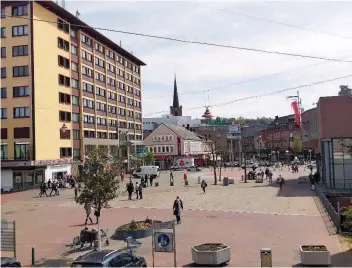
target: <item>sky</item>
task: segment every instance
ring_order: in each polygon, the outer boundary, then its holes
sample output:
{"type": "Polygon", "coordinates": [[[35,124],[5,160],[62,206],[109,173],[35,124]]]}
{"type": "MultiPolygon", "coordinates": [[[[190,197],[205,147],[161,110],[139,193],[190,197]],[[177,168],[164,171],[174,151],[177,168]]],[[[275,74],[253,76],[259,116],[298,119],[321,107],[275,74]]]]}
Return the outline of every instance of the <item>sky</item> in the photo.
{"type": "MultiPolygon", "coordinates": [[[[168,113],[172,101],[174,78],[176,72],[180,103],[183,107],[185,114],[199,119],[207,106],[231,102],[231,104],[209,107],[213,115],[223,117],[237,117],[241,116],[249,118],[282,116],[292,113],[290,102],[286,97],[297,93],[297,89],[290,90],[274,95],[233,102],[231,101],[314,83],[352,74],[352,62],[337,62],[271,54],[227,48],[189,44],[111,32],[101,31],[109,38],[146,63],[142,70],[142,104],[144,117],[157,117],[168,113]],[[186,94],[196,90],[196,94],[186,94]],[[285,72],[293,69],[301,69],[289,72],[285,72]],[[186,110],[195,107],[200,108],[186,110]]],[[[195,1],[66,1],[66,8],[72,13],[79,11],[81,19],[91,26],[211,43],[337,59],[352,60],[352,2],[288,1],[277,2],[269,1],[229,1],[225,2],[195,1]],[[280,22],[280,24],[238,15],[238,13],[280,22]],[[305,30],[286,26],[282,24],[289,24],[314,30],[305,30]]],[[[302,107],[306,110],[314,107],[320,96],[333,96],[338,94],[340,84],[352,86],[352,77],[298,89],[302,100],[302,107]]]]}

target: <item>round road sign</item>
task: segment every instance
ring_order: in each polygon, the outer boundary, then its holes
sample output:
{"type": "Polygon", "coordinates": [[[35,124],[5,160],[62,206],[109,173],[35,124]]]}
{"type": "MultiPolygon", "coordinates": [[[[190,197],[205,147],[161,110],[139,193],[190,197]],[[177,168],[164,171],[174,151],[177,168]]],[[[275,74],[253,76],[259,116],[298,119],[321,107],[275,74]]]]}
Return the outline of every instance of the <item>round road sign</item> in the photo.
{"type": "Polygon", "coordinates": [[[184,164],[184,160],[181,160],[179,164],[181,165],[179,166],[184,166],[185,162],[184,164]]]}

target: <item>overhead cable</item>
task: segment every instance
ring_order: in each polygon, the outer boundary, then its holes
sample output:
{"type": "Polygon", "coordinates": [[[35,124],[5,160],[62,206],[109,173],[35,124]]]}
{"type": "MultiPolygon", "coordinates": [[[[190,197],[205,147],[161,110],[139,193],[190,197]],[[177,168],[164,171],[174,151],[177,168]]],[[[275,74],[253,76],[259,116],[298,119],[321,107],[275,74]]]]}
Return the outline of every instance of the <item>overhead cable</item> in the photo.
{"type": "MultiPolygon", "coordinates": [[[[252,99],[261,98],[270,96],[278,94],[284,92],[297,89],[304,88],[316,85],[334,81],[350,77],[352,77],[352,74],[348,74],[350,75],[347,75],[330,79],[320,81],[298,86],[288,88],[275,91],[263,94],[255,95],[232,100],[230,101],[219,103],[211,105],[206,105],[209,107],[216,107],[228,105],[237,102],[252,99]]],[[[204,108],[204,106],[196,106],[198,107],[194,107],[183,109],[185,111],[190,110],[194,110],[202,108],[204,108]]],[[[143,116],[149,116],[151,115],[164,113],[169,111],[161,111],[159,112],[155,112],[146,114],[143,116]]]]}
{"type": "MultiPolygon", "coordinates": [[[[170,37],[161,36],[141,33],[126,31],[110,29],[98,27],[92,27],[87,25],[83,25],[69,24],[72,26],[78,28],[91,28],[97,30],[106,31],[124,34],[138,36],[151,38],[156,39],[172,41],[176,42],[192,44],[196,44],[206,46],[218,47],[232,49],[247,51],[259,52],[269,54],[273,54],[285,56],[297,57],[323,60],[339,62],[347,62],[351,63],[352,61],[341,60],[334,58],[330,58],[318,56],[306,55],[295,53],[283,52],[252,48],[244,47],[229,45],[212,43],[206,42],[189,40],[170,37]]],[[[43,22],[55,24],[58,24],[58,22],[45,20],[26,17],[19,17],[11,16],[7,15],[6,17],[12,17],[43,22]]]]}

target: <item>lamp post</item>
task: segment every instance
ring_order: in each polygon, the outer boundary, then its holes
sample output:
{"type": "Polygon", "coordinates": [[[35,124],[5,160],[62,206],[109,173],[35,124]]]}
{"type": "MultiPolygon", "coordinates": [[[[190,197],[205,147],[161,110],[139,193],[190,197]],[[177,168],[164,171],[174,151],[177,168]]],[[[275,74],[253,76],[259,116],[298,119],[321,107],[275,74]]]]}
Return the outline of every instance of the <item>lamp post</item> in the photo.
{"type": "Polygon", "coordinates": [[[309,153],[309,162],[311,162],[311,156],[312,150],[310,148],[309,153]]]}
{"type": "Polygon", "coordinates": [[[258,138],[258,143],[259,157],[259,163],[261,160],[261,146],[262,138],[261,134],[258,138]]]}

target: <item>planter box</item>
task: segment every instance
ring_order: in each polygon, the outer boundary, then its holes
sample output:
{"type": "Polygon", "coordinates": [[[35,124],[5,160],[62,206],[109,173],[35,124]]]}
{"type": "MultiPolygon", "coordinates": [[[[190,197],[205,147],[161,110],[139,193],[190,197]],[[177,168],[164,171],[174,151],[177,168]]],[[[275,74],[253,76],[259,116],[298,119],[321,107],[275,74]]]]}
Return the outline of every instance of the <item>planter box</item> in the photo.
{"type": "MultiPolygon", "coordinates": [[[[327,266],[331,265],[331,258],[330,253],[326,248],[326,251],[308,251],[301,248],[306,246],[300,246],[300,254],[301,264],[305,265],[306,266],[327,266]]],[[[318,246],[322,247],[322,244],[318,246]]],[[[308,245],[311,246],[315,246],[313,245],[308,245]]]]}
{"type": "Polygon", "coordinates": [[[218,265],[226,263],[231,260],[231,254],[230,247],[223,248],[216,251],[200,251],[194,248],[193,246],[191,249],[192,253],[192,261],[198,265],[218,265]]]}
{"type": "MultiPolygon", "coordinates": [[[[150,228],[146,229],[128,230],[115,230],[115,232],[114,236],[116,240],[124,240],[129,237],[131,237],[134,239],[138,239],[145,238],[151,236],[152,236],[153,231],[151,226],[150,228]]],[[[159,220],[158,222],[160,222],[159,220]]]]}

